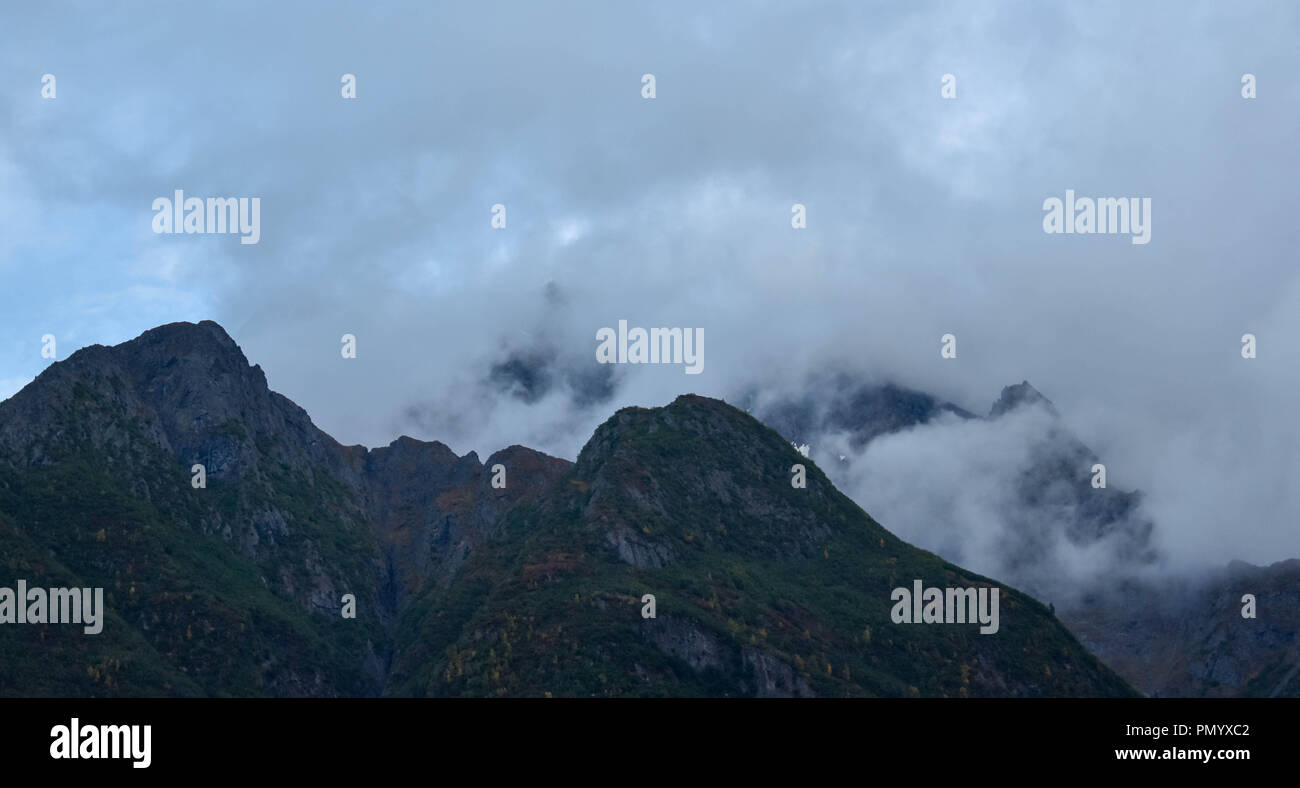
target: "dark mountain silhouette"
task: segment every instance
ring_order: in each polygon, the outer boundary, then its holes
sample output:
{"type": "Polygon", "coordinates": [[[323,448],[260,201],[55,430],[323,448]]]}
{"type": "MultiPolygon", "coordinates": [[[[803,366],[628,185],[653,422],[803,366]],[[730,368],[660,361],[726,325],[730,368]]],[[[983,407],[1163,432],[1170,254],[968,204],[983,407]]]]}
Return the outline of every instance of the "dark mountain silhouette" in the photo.
{"type": "Polygon", "coordinates": [[[109,614],[100,636],[56,624],[0,627],[0,695],[1014,695],[1126,695],[1133,690],[1089,653],[1034,599],[899,541],[849,500],[776,432],[722,401],[687,395],[660,409],[623,408],[597,430],[574,464],[515,445],[481,462],[473,453],[460,457],[441,444],[402,438],[379,450],[342,446],[315,427],[302,409],[272,391],[218,324],[164,325],[120,346],[91,346],[52,366],[0,408],[0,550],[6,575],[44,586],[103,586],[109,614]],[[981,636],[974,625],[898,625],[890,622],[890,590],[916,580],[928,586],[997,586],[1001,592],[999,633],[981,636]],[[807,489],[789,483],[795,462],[807,466],[807,489]],[[656,595],[657,618],[642,618],[643,595],[656,595]],[[355,595],[357,618],[339,615],[345,594],[355,595]],[[206,488],[191,485],[195,464],[206,467],[206,488]]]}

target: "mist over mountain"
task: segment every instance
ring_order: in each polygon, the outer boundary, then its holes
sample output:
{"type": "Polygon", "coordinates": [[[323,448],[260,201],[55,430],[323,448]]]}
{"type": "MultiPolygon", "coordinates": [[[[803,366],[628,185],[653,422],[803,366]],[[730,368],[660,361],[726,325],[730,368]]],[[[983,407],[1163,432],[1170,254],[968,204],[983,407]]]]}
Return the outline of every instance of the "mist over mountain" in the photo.
{"type": "Polygon", "coordinates": [[[16,391],[49,363],[36,351],[42,334],[58,336],[61,358],[87,343],[124,341],[157,324],[215,316],[267,370],[270,382],[343,443],[382,446],[402,433],[480,455],[517,442],[571,460],[610,411],[663,404],[682,392],[680,370],[592,366],[595,331],[616,322],[703,327],[709,340],[705,371],[690,389],[737,403],[751,390],[795,398],[812,379],[838,373],[918,391],[982,415],[1003,386],[1027,379],[1048,396],[1073,432],[1106,462],[1112,487],[1140,491],[1164,553],[1177,566],[1217,564],[1232,556],[1261,565],[1300,553],[1300,503],[1300,425],[1293,416],[1300,369],[1288,339],[1300,332],[1300,288],[1293,260],[1300,234],[1290,207],[1298,149],[1296,5],[1245,0],[1232,6],[1126,2],[749,6],[502,3],[499,7],[404,5],[387,14],[324,13],[308,19],[291,7],[257,8],[215,19],[189,7],[82,8],[85,25],[69,27],[55,5],[10,8],[0,63],[7,73],[56,72],[64,93],[46,100],[24,79],[0,83],[0,209],[15,232],[0,239],[3,292],[0,397],[16,391]],[[151,234],[149,204],[179,187],[194,195],[259,195],[266,210],[260,244],[151,234]],[[1152,198],[1152,242],[1042,233],[1042,201],[1064,191],[1152,198]],[[359,338],[355,365],[337,363],[342,334],[359,338]],[[941,361],[937,341],[949,331],[958,338],[958,357],[941,361]],[[339,75],[358,77],[358,99],[340,98],[339,75]],[[1240,358],[1240,337],[1258,335],[1259,357],[1240,358]],[[187,73],[188,91],[143,75],[187,73]],[[1258,97],[1242,98],[1241,76],[1259,76],[1258,97]],[[508,227],[490,227],[492,205],[508,207],[508,227]],[[657,75],[658,97],[642,99],[640,79],[657,75]],[[807,228],[790,227],[794,203],[807,207],[807,228]],[[940,95],[945,73],[957,78],[956,98],[940,95]]]}
{"type": "MultiPolygon", "coordinates": [[[[935,395],[869,374],[811,372],[801,382],[793,374],[774,386],[744,385],[730,396],[796,445],[805,445],[838,487],[912,543],[1011,583],[1057,606],[1073,631],[1146,694],[1260,694],[1264,679],[1282,677],[1267,692],[1289,694],[1297,629],[1274,617],[1268,625],[1241,624],[1239,592],[1236,607],[1225,601],[1225,558],[1245,553],[1193,558],[1186,548],[1190,525],[1175,517],[1158,520],[1147,495],[1123,485],[1125,467],[1099,455],[1077,437],[1052,401],[1027,382],[1004,386],[984,417],[935,395]],[[1166,674],[1151,668],[1145,654],[1166,653],[1180,665],[1166,674]],[[1092,487],[1096,463],[1107,465],[1106,487],[1092,487]]],[[[570,415],[586,413],[563,389],[551,393],[550,406],[570,415]]],[[[1272,616],[1282,615],[1291,588],[1285,574],[1271,597],[1272,616]]],[[[554,359],[539,359],[521,375],[544,378],[554,359]]],[[[1266,570],[1256,567],[1255,574],[1236,572],[1239,587],[1266,570]]],[[[624,378],[609,376],[615,387],[632,385],[624,378]]]]}
{"type": "Polygon", "coordinates": [[[1145,694],[1160,696],[1293,696],[1300,692],[1300,625],[1294,614],[1300,582],[1295,558],[1260,567],[1238,561],[1210,566],[1171,563],[1162,541],[1177,537],[1177,522],[1160,532],[1144,508],[1141,493],[1091,484],[1099,457],[1072,434],[1051,402],[1026,381],[1004,388],[984,419],[928,395],[889,384],[859,386],[840,375],[834,385],[809,387],[824,394],[766,404],[759,414],[798,443],[811,443],[810,453],[828,468],[831,478],[863,506],[869,506],[909,541],[1013,583],[1055,605],[1064,621],[1086,646],[1145,694]],[[1242,610],[1247,593],[1269,611],[1258,619],[1244,620],[1242,610]]]}
{"type": "MultiPolygon", "coordinates": [[[[1044,599],[1068,603],[1095,587],[1166,569],[1170,558],[1160,539],[1170,538],[1178,523],[1161,533],[1138,492],[1124,490],[1111,469],[1105,488],[1092,488],[1093,466],[1104,460],[1075,436],[1050,400],[1026,381],[1005,388],[983,417],[940,397],[868,374],[812,372],[802,382],[791,374],[778,388],[756,384],[735,387],[726,396],[798,445],[806,445],[834,482],[867,511],[879,511],[909,541],[998,577],[1006,577],[1044,599]]],[[[565,345],[539,328],[533,338],[546,352],[515,350],[490,367],[466,404],[475,417],[512,425],[524,420],[523,432],[546,442],[595,421],[604,403],[619,401],[629,372],[581,376],[580,370],[611,370],[558,352],[565,345]]],[[[442,429],[459,436],[475,429],[470,420],[454,417],[458,404],[449,398],[428,409],[420,431],[442,429]]],[[[681,385],[681,373],[653,374],[654,385],[681,385]]]]}
{"type": "Polygon", "coordinates": [[[16,666],[32,648],[49,652],[40,672],[18,671],[2,689],[5,694],[776,694],[1084,694],[1126,692],[1096,666],[1042,605],[1004,585],[1004,626],[1025,627],[1003,638],[902,628],[888,622],[887,592],[914,575],[938,585],[997,577],[1055,603],[1065,624],[1086,646],[1143,693],[1165,695],[1290,695],[1300,691],[1293,560],[1263,569],[1242,563],[1199,573],[1165,567],[1138,494],[1089,484],[1094,455],[1065,428],[1050,401],[1026,382],[1006,387],[985,417],[897,384],[859,384],[843,376],[801,398],[747,402],[786,434],[714,399],[680,396],[667,408],[622,409],[598,428],[574,464],[515,444],[486,458],[403,436],[378,449],[341,445],[315,427],[305,411],[267,387],[266,377],[215,322],[165,325],[121,346],[85,348],[0,405],[0,533],[9,570],[36,582],[105,586],[110,602],[105,637],[83,640],[60,628],[4,628],[0,658],[16,666]],[[835,479],[895,518],[906,541],[977,567],[977,576],[897,539],[836,490],[835,479]],[[1024,658],[1003,649],[1029,632],[1048,664],[1046,685],[1024,658]],[[636,614],[643,590],[656,589],[664,612],[657,628],[636,614]],[[983,465],[970,466],[952,446],[954,435],[986,450],[983,465]],[[808,463],[814,482],[805,492],[790,489],[790,463],[808,463]],[[958,672],[919,656],[935,648],[962,661],[958,672]],[[340,619],[341,595],[352,594],[365,616],[340,619]],[[1259,620],[1240,617],[1242,594],[1258,597],[1259,620]],[[204,464],[208,487],[191,487],[193,463],[204,464]],[[800,439],[816,441],[808,461],[795,449],[800,439]],[[498,472],[510,474],[505,489],[492,484],[498,472]]]}
{"type": "Polygon", "coordinates": [[[1049,400],[1027,382],[1005,387],[984,418],[927,394],[889,384],[864,385],[842,375],[829,385],[814,383],[802,398],[758,404],[755,414],[800,444],[809,444],[811,455],[828,467],[837,484],[863,506],[885,513],[908,540],[997,576],[1009,577],[1041,598],[1068,603],[1093,588],[1159,569],[1160,559],[1152,521],[1142,507],[1140,495],[1109,484],[1094,487],[1094,468],[1101,459],[1070,432],[1049,400]]]}
{"type": "Polygon", "coordinates": [[[403,438],[377,449],[341,445],[315,427],[305,411],[272,390],[219,325],[168,324],[116,347],[91,346],[54,365],[0,407],[0,547],[8,570],[31,583],[104,586],[109,614],[104,637],[82,638],[56,626],[6,626],[0,634],[4,694],[105,695],[818,695],[1128,695],[1132,688],[1083,649],[1041,602],[902,542],[856,506],[778,433],[722,401],[685,394],[664,408],[619,410],[596,431],[574,464],[515,445],[480,461],[474,453],[458,456],[444,445],[403,438]],[[900,625],[890,622],[891,589],[915,583],[999,588],[1001,620],[994,635],[973,626],[900,625]],[[791,464],[807,463],[807,488],[790,484],[791,464]],[[645,593],[657,595],[658,617],[642,618],[645,593]],[[340,616],[344,594],[355,595],[356,619],[340,616]],[[196,463],[210,469],[204,486],[191,483],[196,463]]]}

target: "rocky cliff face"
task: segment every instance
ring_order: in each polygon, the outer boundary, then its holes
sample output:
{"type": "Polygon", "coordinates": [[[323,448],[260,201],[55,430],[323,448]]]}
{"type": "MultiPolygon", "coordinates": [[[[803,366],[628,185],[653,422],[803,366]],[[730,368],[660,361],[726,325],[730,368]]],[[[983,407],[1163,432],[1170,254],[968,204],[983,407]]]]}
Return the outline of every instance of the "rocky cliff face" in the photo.
{"type": "Polygon", "coordinates": [[[427,443],[404,437],[386,447],[370,451],[365,457],[365,511],[385,551],[389,567],[386,580],[391,590],[387,605],[394,611],[403,607],[409,598],[430,583],[447,585],[476,545],[496,535],[501,517],[514,506],[545,493],[571,463],[517,445],[491,455],[486,463],[480,463],[474,451],[460,458],[440,442],[427,443]],[[493,467],[503,468],[505,488],[492,487],[493,467]]]}
{"type": "Polygon", "coordinates": [[[302,409],[274,392],[218,325],[167,325],[117,347],[90,347],[55,365],[0,408],[0,549],[6,573],[39,584],[105,587],[110,616],[103,635],[88,638],[59,627],[5,627],[0,633],[0,694],[220,694],[253,695],[469,694],[1104,695],[1128,693],[1127,685],[1083,650],[1039,603],[1003,586],[1000,634],[981,637],[971,626],[895,626],[888,617],[891,588],[922,578],[930,585],[994,584],[900,541],[869,518],[775,432],[721,401],[685,396],[666,408],[622,410],[599,429],[574,465],[515,445],[488,458],[458,457],[444,445],[402,438],[379,450],[341,446],[315,427],[302,409]],[[791,487],[791,465],[807,464],[807,489],[791,487]],[[659,616],[642,619],[643,595],[656,594],[659,616]],[[339,615],[346,594],[356,597],[357,619],[339,615]],[[206,466],[206,488],[191,485],[194,464],[206,466]]]}

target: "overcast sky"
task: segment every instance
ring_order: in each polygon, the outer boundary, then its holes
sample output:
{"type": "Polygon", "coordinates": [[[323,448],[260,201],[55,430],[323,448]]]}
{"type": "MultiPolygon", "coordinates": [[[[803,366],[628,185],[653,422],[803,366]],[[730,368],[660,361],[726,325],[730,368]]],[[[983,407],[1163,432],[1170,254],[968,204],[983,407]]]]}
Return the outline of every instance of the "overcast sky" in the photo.
{"type": "Polygon", "coordinates": [[[343,442],[382,446],[403,433],[486,454],[514,442],[572,458],[596,425],[623,404],[659,405],[686,391],[733,398],[746,386],[794,387],[812,370],[845,369],[923,389],[983,414],[1004,385],[1029,379],[1107,462],[1111,485],[1143,489],[1170,551],[1185,557],[1266,561],[1300,555],[1300,380],[1297,185],[1300,127],[1300,5],[1292,3],[715,3],[524,2],[487,3],[11,4],[0,13],[0,393],[9,396],[42,370],[41,335],[56,335],[60,360],[87,343],[116,344],[166,321],[216,319],[266,371],[271,386],[306,407],[318,425],[343,442]],[[595,331],[618,324],[704,328],[705,372],[687,376],[679,366],[595,368],[595,331]],[[190,196],[261,197],[261,243],[243,246],[235,235],[154,235],[152,201],[179,188],[190,196]],[[1151,243],[1135,246],[1126,235],[1045,235],[1042,202],[1069,189],[1088,197],[1151,197],[1151,243]],[[550,360],[558,383],[527,400],[501,393],[490,372],[513,353],[550,360]],[[594,404],[576,396],[570,383],[608,373],[614,394],[594,404]],[[957,359],[939,358],[942,334],[957,335],[957,359]],[[1258,359],[1241,358],[1242,333],[1258,336],[1258,359]],[[791,228],[791,204],[807,206],[807,229],[791,228]],[[340,357],[342,334],[357,336],[357,359],[340,357]],[[341,97],[341,75],[356,75],[357,98],[341,97]],[[491,228],[494,203],[506,205],[507,228],[491,228]],[[1241,97],[1245,73],[1256,75],[1257,98],[1241,97]],[[656,98],[642,98],[642,74],[655,75],[656,98]],[[956,98],[941,97],[943,74],[956,76],[956,98]],[[56,76],[56,98],[42,98],[42,75],[56,76]]]}

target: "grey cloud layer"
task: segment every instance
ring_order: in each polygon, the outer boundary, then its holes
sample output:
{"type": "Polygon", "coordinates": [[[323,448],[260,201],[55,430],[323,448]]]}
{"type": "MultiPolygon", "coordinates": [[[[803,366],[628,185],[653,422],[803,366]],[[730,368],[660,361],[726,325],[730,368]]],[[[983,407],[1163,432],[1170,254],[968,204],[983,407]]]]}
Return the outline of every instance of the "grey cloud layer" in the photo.
{"type": "MultiPolygon", "coordinates": [[[[214,318],[227,326],[272,382],[340,440],[378,445],[405,431],[485,454],[514,442],[572,457],[597,423],[622,404],[658,405],[685,391],[732,397],[752,386],[797,387],[807,372],[843,368],[903,382],[979,411],[1004,384],[1029,378],[1110,464],[1112,484],[1142,488],[1170,550],[1188,561],[1228,553],[1259,562],[1299,554],[1298,430],[1290,399],[1298,388],[1295,198],[1300,12],[1293,4],[879,5],[517,3],[482,5],[236,7],[236,14],[150,6],[5,11],[0,92],[0,209],[29,225],[25,242],[0,241],[0,274],[28,293],[3,320],[8,380],[34,375],[27,335],[48,324],[73,343],[120,341],[164,319],[214,318]],[[706,373],[686,378],[678,367],[614,369],[611,398],[578,404],[567,380],[594,367],[595,331],[625,318],[631,324],[705,328],[706,373]],[[193,195],[261,196],[263,233],[256,248],[221,238],[151,235],[149,203],[178,187],[193,195]],[[1044,236],[1041,202],[1070,188],[1084,195],[1153,197],[1153,242],[1141,247],[1114,236],[1044,236]],[[528,401],[492,385],[492,368],[529,349],[546,348],[559,382],[528,401]],[[1260,335],[1260,358],[1243,362],[1237,340],[1247,330],[1260,335]],[[358,336],[359,359],[343,363],[337,345],[343,332],[358,336]],[[39,74],[59,76],[59,99],[41,104],[39,74]],[[1259,76],[1259,99],[1241,100],[1238,80],[1247,71],[1259,76]],[[959,359],[940,360],[938,338],[957,334],[959,359]],[[808,205],[808,230],[790,230],[790,205],[808,205]],[[490,230],[490,205],[507,205],[509,229],[490,230]],[[341,74],[357,74],[358,100],[339,98],[341,74]],[[957,75],[958,99],[939,99],[941,74],[957,75]],[[659,98],[640,98],[640,76],[655,73],[659,98]]],[[[952,453],[986,451],[975,442],[953,441],[952,453]]],[[[910,495],[935,494],[923,475],[910,495]]]]}

